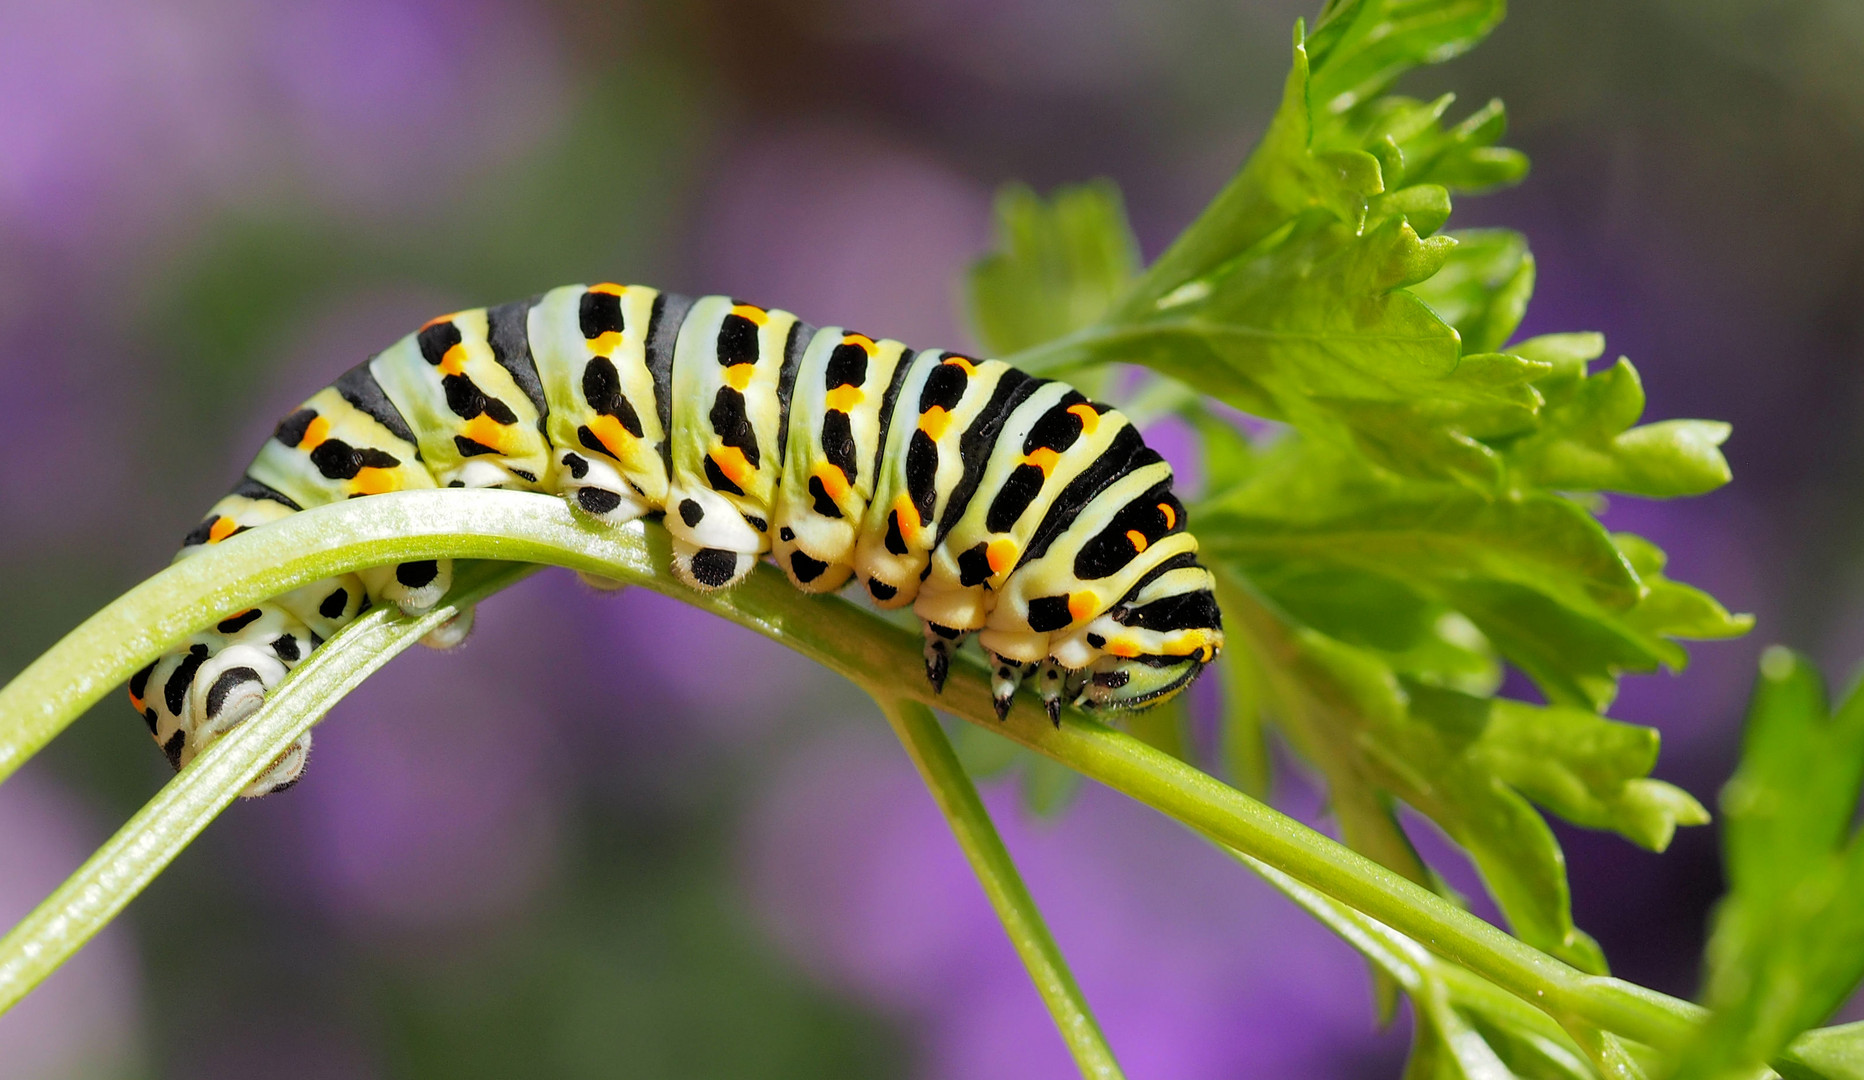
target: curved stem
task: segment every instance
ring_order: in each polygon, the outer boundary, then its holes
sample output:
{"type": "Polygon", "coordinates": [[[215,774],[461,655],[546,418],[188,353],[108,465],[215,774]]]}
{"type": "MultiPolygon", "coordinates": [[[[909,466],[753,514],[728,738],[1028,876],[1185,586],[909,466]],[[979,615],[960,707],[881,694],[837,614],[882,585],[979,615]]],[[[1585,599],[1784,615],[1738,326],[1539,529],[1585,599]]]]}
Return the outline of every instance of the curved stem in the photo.
{"type": "Polygon", "coordinates": [[[954,665],[943,695],[935,695],[923,677],[920,636],[842,598],[801,595],[767,563],[731,591],[692,593],[661,571],[670,558],[666,534],[656,526],[604,527],[573,514],[559,498],[517,492],[445,490],[395,493],[309,510],[238,536],[169,568],[94,615],[0,691],[0,779],[96,700],[146,662],[217,617],[335,573],[413,559],[447,557],[555,564],[653,588],[763,633],[881,695],[935,705],[1094,778],[1382,922],[1557,1016],[1582,1020],[1662,1049],[1686,1040],[1703,1014],[1696,1006],[1613,979],[1584,975],[1325,836],[1172,757],[1070,710],[1055,729],[1031,697],[1020,697],[1005,723],[995,721],[986,672],[972,661],[954,665]]]}
{"type": "Polygon", "coordinates": [[[1079,989],[973,785],[931,711],[920,703],[880,695],[877,701],[920,772],[1036,986],[1083,1076],[1100,1080],[1120,1080],[1123,1074],[1079,989]]]}
{"type": "Polygon", "coordinates": [[[204,751],[31,913],[0,940],[0,1014],[11,1007],[109,922],[280,754],[335,703],[386,662],[466,606],[530,574],[536,567],[489,563],[463,570],[446,602],[419,618],[408,618],[383,605],[361,617],[298,666],[255,714],[204,751]]]}

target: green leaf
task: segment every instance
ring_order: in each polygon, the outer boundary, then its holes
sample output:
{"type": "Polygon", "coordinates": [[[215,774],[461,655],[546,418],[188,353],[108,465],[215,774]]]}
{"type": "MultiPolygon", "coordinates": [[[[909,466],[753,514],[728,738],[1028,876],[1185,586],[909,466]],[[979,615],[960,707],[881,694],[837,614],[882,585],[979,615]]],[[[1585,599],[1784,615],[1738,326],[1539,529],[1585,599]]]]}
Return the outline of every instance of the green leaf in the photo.
{"type": "MultiPolygon", "coordinates": [[[[1738,769],[1722,793],[1725,859],[1730,890],[1716,911],[1706,957],[1705,1003],[1714,1011],[1701,1036],[1689,1049],[1676,1075],[1694,1080],[1746,1076],[1781,1052],[1795,1036],[1832,1013],[1864,979],[1864,845],[1853,828],[1864,771],[1864,695],[1854,691],[1837,712],[1828,712],[1822,677],[1809,661],[1777,646],[1764,653],[1738,769]]],[[[1841,1060],[1832,1033],[1812,1045],[1841,1060]]],[[[1810,1058],[1800,1057],[1798,1064],[1818,1074],[1810,1058]]]]}
{"type": "Polygon", "coordinates": [[[1385,191],[1378,159],[1363,149],[1339,149],[1317,153],[1312,148],[1314,122],[1309,109],[1309,65],[1302,24],[1297,21],[1290,73],[1284,83],[1282,100],[1263,137],[1235,177],[1146,272],[1116,312],[1120,322],[1142,317],[1170,294],[1190,286],[1238,254],[1266,240],[1292,218],[1309,210],[1324,210],[1356,231],[1364,224],[1368,198],[1385,191]]]}
{"type": "Polygon", "coordinates": [[[1616,533],[1611,540],[1624,555],[1647,590],[1642,600],[1622,618],[1626,626],[1645,636],[1653,649],[1667,648],[1671,652],[1664,662],[1674,669],[1681,669],[1687,661],[1686,653],[1668,639],[1718,640],[1739,636],[1751,630],[1754,621],[1751,615],[1733,615],[1707,592],[1669,579],[1662,574],[1668,560],[1664,552],[1650,541],[1629,533],[1616,533]]]}
{"type": "MultiPolygon", "coordinates": [[[[1633,427],[1644,410],[1645,398],[1638,375],[1628,359],[1620,358],[1616,364],[1593,376],[1562,370],[1540,386],[1547,402],[1537,430],[1509,444],[1504,452],[1520,483],[1571,491],[1611,491],[1662,498],[1701,494],[1726,484],[1732,475],[1718,447],[1730,435],[1730,426],[1719,421],[1673,420],[1633,427]]],[[[1523,343],[1531,356],[1534,343],[1523,343]]]]}
{"type": "MultiPolygon", "coordinates": [[[[1375,654],[1290,623],[1266,601],[1228,577],[1220,577],[1220,597],[1235,644],[1257,658],[1272,710],[1298,751],[1321,766],[1348,843],[1426,886],[1437,884],[1413,852],[1382,799],[1394,796],[1426,814],[1469,853],[1517,936],[1584,970],[1603,971],[1606,964],[1595,943],[1572,924],[1563,857],[1549,828],[1527,800],[1496,769],[1525,754],[1515,717],[1494,724],[1492,701],[1404,680],[1375,654]]],[[[1555,810],[1594,807],[1577,796],[1581,790],[1599,803],[1629,802],[1620,814],[1600,813],[1585,824],[1635,827],[1640,839],[1651,839],[1652,823],[1632,812],[1650,807],[1622,791],[1627,781],[1643,779],[1636,756],[1575,753],[1566,766],[1579,781],[1558,787],[1546,772],[1516,769],[1535,795],[1547,795],[1555,810]]]]}
{"type": "Polygon", "coordinates": [[[1458,475],[1483,488],[1495,488],[1503,475],[1501,457],[1476,439],[1518,432],[1531,427],[1541,399],[1530,383],[1548,372],[1543,364],[1506,354],[1463,355],[1457,331],[1407,288],[1436,274],[1457,246],[1451,237],[1422,238],[1403,216],[1390,216],[1361,234],[1327,215],[1309,215],[1194,284],[1163,299],[1146,315],[1101,326],[1033,359],[1056,367],[1098,362],[1135,362],[1149,366],[1249,413],[1292,423],[1307,434],[1356,449],[1387,469],[1420,476],[1458,475]]]}
{"type": "Polygon", "coordinates": [[[1495,229],[1465,231],[1451,234],[1458,244],[1442,270],[1411,289],[1443,319],[1457,329],[1466,350],[1473,353],[1493,353],[1504,345],[1523,317],[1534,283],[1535,266],[1524,237],[1512,230],[1495,229]]]}
{"type": "Polygon", "coordinates": [[[1346,641],[1391,652],[1405,651],[1445,611],[1459,612],[1505,656],[1536,678],[1553,700],[1598,707],[1611,699],[1620,670],[1649,670],[1665,659],[1644,636],[1622,623],[1642,598],[1642,583],[1605,533],[1579,506],[1549,495],[1495,501],[1458,488],[1426,488],[1389,480],[1298,444],[1289,444],[1248,483],[1195,514],[1210,558],[1236,570],[1308,625],[1346,641]]]}
{"type": "Polygon", "coordinates": [[[1612,721],[1585,710],[1556,706],[1538,707],[1504,699],[1492,700],[1482,736],[1471,747],[1473,758],[1497,777],[1548,810],[1579,826],[1613,831],[1654,852],[1666,849],[1677,825],[1707,825],[1709,813],[1685,791],[1647,776],[1657,761],[1659,735],[1654,729],[1612,721]]]}
{"type": "Polygon", "coordinates": [[[1504,0],[1337,0],[1328,4],[1317,22],[1310,44],[1314,75],[1310,95],[1317,110],[1338,114],[1374,96],[1412,67],[1443,62],[1472,48],[1500,22],[1505,12],[1504,0]]]}
{"type": "Polygon", "coordinates": [[[1519,182],[1528,173],[1528,159],[1518,151],[1494,145],[1506,131],[1506,109],[1499,100],[1493,100],[1450,127],[1442,123],[1456,97],[1449,93],[1429,102],[1395,95],[1373,99],[1322,125],[1322,144],[1363,148],[1380,161],[1383,181],[1390,188],[1426,184],[1457,192],[1479,192],[1519,182]]]}
{"type": "MultiPolygon", "coordinates": [[[[1578,503],[1543,491],[1497,499],[1460,487],[1398,479],[1327,446],[1290,438],[1257,457],[1248,476],[1194,511],[1207,556],[1232,568],[1304,624],[1351,644],[1397,654],[1415,647],[1422,629],[1451,612],[1479,630],[1485,644],[1532,676],[1552,701],[1598,710],[1610,703],[1623,672],[1682,667],[1688,656],[1674,639],[1734,637],[1750,628],[1751,618],[1731,615],[1705,593],[1664,577],[1662,551],[1634,536],[1612,536],[1578,503]]],[[[1407,661],[1397,666],[1433,682],[1430,668],[1407,661]]],[[[1482,674],[1479,666],[1464,664],[1452,678],[1482,674]]]]}
{"type": "Polygon", "coordinates": [[[1347,90],[1379,87],[1407,67],[1452,56],[1481,37],[1501,14],[1500,3],[1369,0],[1329,7],[1316,34],[1328,57],[1312,79],[1299,26],[1281,107],[1241,171],[1101,324],[1028,349],[1014,359],[1040,373],[1114,362],[1144,363],[1243,410],[1294,424],[1308,434],[1354,447],[1388,469],[1419,476],[1450,476],[1482,489],[1496,488],[1505,476],[1502,460],[1482,440],[1529,430],[1541,400],[1529,382],[1547,372],[1527,360],[1492,353],[1516,323],[1532,278],[1518,266],[1486,296],[1464,296],[1472,338],[1466,350],[1455,328],[1408,290],[1440,274],[1457,243],[1432,235],[1450,215],[1450,189],[1518,178],[1525,161],[1492,145],[1506,127],[1497,103],[1450,128],[1441,123],[1451,99],[1423,103],[1395,97],[1361,101],[1347,90]],[[1314,103],[1351,99],[1332,112],[1314,103]]]}
{"type": "Polygon", "coordinates": [[[1480,697],[1490,697],[1502,683],[1501,665],[1491,642],[1467,617],[1458,612],[1442,609],[1435,614],[1422,636],[1403,650],[1382,652],[1383,658],[1400,675],[1413,681],[1480,697]]]}
{"type": "Polygon", "coordinates": [[[1607,720],[1586,709],[1533,705],[1459,692],[1406,677],[1378,655],[1290,622],[1287,615],[1227,577],[1220,578],[1220,597],[1239,645],[1263,664],[1259,675],[1275,716],[1303,754],[1321,765],[1348,841],[1424,884],[1430,881],[1384,805],[1366,793],[1385,793],[1421,810],[1470,853],[1491,892],[1520,936],[1584,969],[1603,970],[1595,945],[1572,925],[1562,854],[1530,800],[1580,826],[1611,830],[1655,851],[1666,847],[1676,826],[1707,823],[1708,813],[1686,792],[1648,777],[1659,748],[1656,731],[1607,720]]]}
{"type": "Polygon", "coordinates": [[[1117,188],[1107,181],[1058,189],[1047,202],[1024,185],[1006,185],[996,198],[997,250],[972,266],[967,281],[968,306],[979,341],[996,355],[1007,354],[1067,335],[1098,320],[1127,288],[1138,271],[1138,254],[1117,188]]]}
{"type": "Polygon", "coordinates": [[[1266,735],[1263,694],[1260,675],[1255,665],[1236,650],[1221,653],[1215,662],[1223,696],[1223,720],[1220,728],[1222,764],[1230,782],[1240,790],[1259,799],[1267,799],[1271,791],[1272,779],[1271,759],[1266,735]]]}
{"type": "Polygon", "coordinates": [[[1809,1032],[1797,1039],[1783,1055],[1772,1063],[1786,1080],[1864,1080],[1864,1021],[1809,1032]]]}
{"type": "Polygon", "coordinates": [[[1192,427],[1196,434],[1205,478],[1204,499],[1214,501],[1253,475],[1261,459],[1250,439],[1239,426],[1213,409],[1198,398],[1182,407],[1180,414],[1192,427]]]}
{"type": "Polygon", "coordinates": [[[1624,674],[1686,664],[1679,638],[1729,637],[1749,627],[1702,592],[1664,578],[1661,552],[1635,538],[1612,537],[1570,492],[1604,490],[1663,496],[1702,492],[1725,479],[1720,426],[1685,421],[1635,427],[1644,404],[1634,376],[1586,374],[1603,345],[1597,334],[1555,335],[1510,345],[1534,285],[1534,261],[1521,235],[1502,229],[1442,234],[1452,193],[1516,181],[1527,171],[1524,157],[1497,145],[1507,124],[1499,101],[1452,121],[1452,100],[1375,96],[1406,68],[1467,49],[1501,16],[1499,3],[1353,1],[1329,5],[1309,42],[1297,31],[1293,64],[1272,126],[1241,172],[1101,323],[1024,353],[1038,371],[1138,362],[1238,408],[1294,429],[1257,446],[1201,405],[1182,408],[1204,447],[1207,498],[1194,511],[1206,559],[1274,614],[1245,644],[1268,653],[1223,661],[1231,689],[1224,744],[1235,775],[1264,790],[1261,719],[1269,716],[1324,773],[1347,842],[1421,883],[1441,887],[1393,818],[1393,798],[1420,808],[1470,851],[1510,920],[1525,937],[1589,969],[1604,966],[1594,946],[1571,925],[1561,854],[1532,803],[1660,849],[1677,826],[1707,819],[1690,795],[1647,777],[1656,749],[1654,734],[1599,718],[1624,674]],[[1547,710],[1491,700],[1504,659],[1528,674],[1555,705],[1547,710]]]}

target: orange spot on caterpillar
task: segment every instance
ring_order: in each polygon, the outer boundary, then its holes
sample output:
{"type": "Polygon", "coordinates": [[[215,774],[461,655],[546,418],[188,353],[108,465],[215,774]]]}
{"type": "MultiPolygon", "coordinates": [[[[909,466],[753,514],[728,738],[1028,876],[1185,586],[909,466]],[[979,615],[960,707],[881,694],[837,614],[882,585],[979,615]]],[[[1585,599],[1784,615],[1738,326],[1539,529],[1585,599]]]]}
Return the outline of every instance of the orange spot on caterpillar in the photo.
{"type": "Polygon", "coordinates": [[[1166,528],[1168,531],[1176,526],[1176,514],[1170,504],[1162,502],[1156,505],[1164,517],[1166,522],[1166,528]]]}
{"type": "Polygon", "coordinates": [[[468,358],[463,344],[456,344],[449,347],[438,366],[438,370],[444,375],[461,375],[468,358]]]}
{"type": "Polygon", "coordinates": [[[1024,463],[1035,465],[1041,469],[1045,478],[1050,475],[1059,459],[1059,454],[1053,449],[1046,447],[1039,447],[1024,458],[1024,463]]]}
{"type": "Polygon", "coordinates": [[[604,331],[594,338],[586,341],[593,355],[608,356],[622,344],[623,337],[621,333],[614,331],[604,331]]]}
{"type": "Polygon", "coordinates": [[[1108,642],[1103,651],[1120,658],[1131,658],[1139,655],[1139,649],[1131,643],[1123,640],[1116,640],[1108,642]]]}
{"type": "Polygon", "coordinates": [[[216,518],[209,531],[207,542],[211,544],[221,542],[238,531],[239,525],[231,518],[222,516],[216,518]]]}
{"type": "Polygon", "coordinates": [[[826,407],[830,410],[846,413],[851,413],[854,407],[864,400],[863,392],[856,386],[849,384],[844,384],[827,392],[825,399],[826,407]]]}
{"type": "Polygon", "coordinates": [[[605,282],[588,286],[587,291],[591,293],[600,293],[609,295],[620,296],[624,294],[627,287],[619,284],[605,282]]]}
{"type": "Polygon", "coordinates": [[[1125,534],[1134,547],[1136,553],[1142,553],[1149,547],[1149,542],[1143,533],[1138,530],[1127,530],[1125,534]]]}
{"type": "Polygon", "coordinates": [[[1077,416],[1081,421],[1084,434],[1091,435],[1096,431],[1101,415],[1090,405],[1083,403],[1072,406],[1066,411],[1077,416]]]}
{"type": "Polygon", "coordinates": [[[1098,613],[1100,609],[1100,602],[1098,596],[1090,590],[1070,594],[1068,607],[1071,618],[1074,622],[1081,622],[1098,613]]]}
{"type": "Polygon", "coordinates": [[[461,434],[472,441],[491,448],[501,454],[510,454],[507,444],[507,429],[492,418],[489,414],[482,413],[466,422],[461,429],[461,434]]]}
{"type": "Polygon", "coordinates": [[[298,448],[308,451],[313,450],[329,438],[331,424],[328,418],[320,415],[316,417],[306,426],[304,434],[298,444],[298,448]]]}
{"type": "Polygon", "coordinates": [[[744,363],[733,365],[724,369],[723,374],[726,384],[741,392],[748,387],[755,373],[755,364],[744,363]]]}
{"type": "Polygon", "coordinates": [[[943,437],[951,422],[951,415],[945,408],[936,405],[921,414],[918,428],[935,441],[943,437]]]}
{"type": "Polygon", "coordinates": [[[832,500],[838,503],[844,499],[850,488],[846,475],[841,468],[831,463],[823,462],[818,465],[815,474],[821,481],[823,488],[832,500]]]}
{"type": "Polygon", "coordinates": [[[957,366],[964,370],[968,376],[976,373],[976,366],[970,358],[957,354],[953,354],[944,358],[942,363],[957,366]]]}
{"type": "Polygon", "coordinates": [[[907,532],[918,530],[923,526],[917,510],[908,494],[903,493],[896,498],[893,511],[897,517],[903,538],[907,532]]]}
{"type": "Polygon", "coordinates": [[[990,543],[986,549],[986,560],[993,574],[1002,574],[1013,566],[1018,554],[1017,544],[1011,539],[999,539],[990,543]]]}
{"type": "Polygon", "coordinates": [[[737,315],[746,319],[759,326],[764,325],[769,317],[766,310],[752,305],[742,304],[736,304],[730,310],[730,314],[737,315]]]}
{"type": "Polygon", "coordinates": [[[1162,654],[1189,657],[1197,654],[1205,663],[1213,656],[1215,651],[1211,643],[1211,633],[1207,630],[1199,628],[1185,631],[1175,635],[1159,650],[1162,654]]]}
{"type": "Polygon", "coordinates": [[[712,452],[711,457],[722,473],[741,489],[748,489],[749,481],[756,473],[756,469],[751,465],[741,449],[734,446],[721,446],[712,452]]]}
{"type": "Polygon", "coordinates": [[[843,343],[855,345],[861,348],[871,357],[877,352],[877,344],[866,335],[858,333],[847,333],[843,339],[843,343]]]}
{"type": "Polygon", "coordinates": [[[458,312],[456,312],[432,318],[423,324],[419,330],[425,330],[439,324],[451,321],[457,316],[458,312]]]}
{"type": "Polygon", "coordinates": [[[352,493],[362,495],[374,495],[400,490],[402,485],[399,467],[388,469],[373,467],[362,467],[350,483],[352,493]]]}
{"type": "Polygon", "coordinates": [[[609,453],[619,461],[626,461],[625,453],[634,446],[634,437],[625,428],[616,417],[605,415],[597,415],[589,418],[587,426],[609,453]]]}

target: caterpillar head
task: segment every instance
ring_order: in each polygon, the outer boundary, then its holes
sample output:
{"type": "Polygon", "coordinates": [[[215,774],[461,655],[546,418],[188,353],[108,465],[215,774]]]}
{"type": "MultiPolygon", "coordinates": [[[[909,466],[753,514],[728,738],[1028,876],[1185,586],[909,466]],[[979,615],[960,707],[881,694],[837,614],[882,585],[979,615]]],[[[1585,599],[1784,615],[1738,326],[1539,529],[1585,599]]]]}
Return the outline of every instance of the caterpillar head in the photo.
{"type": "Polygon", "coordinates": [[[1084,708],[1110,710],[1145,708],[1167,700],[1191,684],[1222,647],[1221,618],[1212,589],[1213,581],[1207,569],[1188,560],[1143,582],[1090,627],[1089,644],[1097,644],[1102,653],[1085,669],[1087,678],[1076,702],[1084,708]]]}
{"type": "Polygon", "coordinates": [[[1083,708],[1108,711],[1143,709],[1162,703],[1183,690],[1201,673],[1207,662],[1200,653],[1188,656],[1150,655],[1125,658],[1105,655],[1088,669],[1088,677],[1076,703],[1083,708]]]}

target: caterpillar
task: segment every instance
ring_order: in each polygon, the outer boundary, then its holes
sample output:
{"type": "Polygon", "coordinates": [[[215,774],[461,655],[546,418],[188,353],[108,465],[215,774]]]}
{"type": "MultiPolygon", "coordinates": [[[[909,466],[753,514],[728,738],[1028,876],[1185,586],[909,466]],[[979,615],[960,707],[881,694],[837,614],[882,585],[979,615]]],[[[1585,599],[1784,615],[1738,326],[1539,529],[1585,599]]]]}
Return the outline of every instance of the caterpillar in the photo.
{"type": "MultiPolygon", "coordinates": [[[[1168,465],[1122,414],[1065,384],[952,351],[920,350],[717,295],[691,299],[645,287],[605,284],[560,287],[529,300],[441,316],[338,378],[281,421],[238,483],[186,537],[177,560],[308,507],[402,489],[500,487],[560,494],[577,512],[613,525],[661,514],[672,541],[674,575],[698,591],[733,586],[767,553],[801,591],[827,593],[855,578],[880,608],[911,607],[923,624],[926,676],[941,690],[954,648],[974,633],[991,662],[993,702],[1001,720],[1019,686],[1030,678],[1054,723],[1065,700],[1090,709],[1132,709],[1162,701],[1186,687],[1222,647],[1220,615],[1168,465]]],[[[129,699],[176,771],[253,712],[284,674],[369,605],[388,601],[413,614],[434,607],[451,586],[451,562],[431,559],[369,569],[312,584],[222,619],[132,677],[129,699]]],[[[286,789],[300,779],[311,745],[308,731],[241,794],[252,797],[286,789]]],[[[455,645],[471,628],[470,610],[428,637],[434,647],[455,645]]]]}

